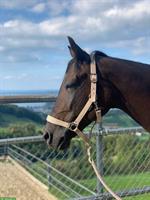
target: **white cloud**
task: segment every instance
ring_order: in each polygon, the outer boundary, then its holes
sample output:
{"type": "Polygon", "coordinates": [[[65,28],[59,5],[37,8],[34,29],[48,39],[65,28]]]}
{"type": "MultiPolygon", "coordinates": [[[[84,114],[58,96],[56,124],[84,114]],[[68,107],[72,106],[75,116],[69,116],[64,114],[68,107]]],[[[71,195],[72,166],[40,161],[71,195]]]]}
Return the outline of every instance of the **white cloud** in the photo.
{"type": "Polygon", "coordinates": [[[4,76],[3,79],[5,80],[9,80],[14,78],[14,76],[10,75],[6,75],[8,76],[4,76]]]}
{"type": "Polygon", "coordinates": [[[11,9],[24,9],[32,7],[34,5],[40,1],[38,0],[1,0],[0,3],[0,8],[11,9]]]}
{"type": "Polygon", "coordinates": [[[23,7],[28,8],[34,12],[49,12],[51,17],[47,20],[43,20],[39,22],[33,22],[23,19],[13,19],[0,24],[0,52],[5,52],[9,51],[10,54],[8,59],[14,62],[18,62],[25,59],[30,60],[40,59],[33,54],[33,49],[36,53],[39,49],[48,50],[46,49],[58,50],[66,40],[65,41],[65,36],[70,35],[82,42],[86,43],[86,48],[91,49],[91,46],[107,47],[117,48],[128,48],[128,50],[135,54],[150,53],[150,31],[149,27],[150,17],[149,0],[137,0],[133,1],[125,0],[127,1],[111,0],[107,1],[101,0],[82,0],[70,1],[64,0],[60,2],[59,0],[53,1],[40,1],[36,0],[30,1],[21,0],[11,1],[6,0],[4,1],[0,1],[0,7],[11,8],[11,9],[15,8],[22,9],[23,7]],[[61,14],[66,11],[66,14],[61,14]],[[24,52],[21,55],[20,52],[24,52]]]}
{"type": "Polygon", "coordinates": [[[51,15],[55,16],[61,14],[64,10],[68,10],[70,5],[71,5],[72,1],[68,0],[48,0],[44,1],[40,0],[1,0],[0,3],[0,8],[5,9],[13,10],[14,9],[20,10],[24,10],[24,9],[29,11],[37,13],[41,13],[45,11],[47,9],[48,14],[51,15]]]}
{"type": "Polygon", "coordinates": [[[56,16],[63,13],[65,11],[71,9],[71,5],[72,7],[71,3],[74,3],[70,0],[62,0],[64,1],[60,0],[55,0],[53,1],[47,1],[46,6],[49,14],[53,16],[56,16]]]}
{"type": "Polygon", "coordinates": [[[45,11],[46,7],[45,3],[41,3],[37,4],[30,10],[37,13],[41,13],[45,11]]]}
{"type": "Polygon", "coordinates": [[[3,52],[5,49],[3,46],[0,46],[0,52],[3,52]]]}
{"type": "Polygon", "coordinates": [[[25,79],[29,76],[28,75],[27,73],[22,73],[18,75],[8,75],[1,77],[1,79],[6,80],[20,80],[25,79]]]}
{"type": "Polygon", "coordinates": [[[114,18],[115,20],[116,16],[118,19],[118,17],[122,19],[130,19],[132,18],[133,20],[137,20],[144,17],[145,19],[146,15],[149,15],[150,14],[149,3],[147,0],[142,0],[144,1],[135,2],[137,3],[132,3],[126,7],[121,7],[117,6],[117,5],[109,9],[104,12],[105,16],[109,18],[114,18]]]}

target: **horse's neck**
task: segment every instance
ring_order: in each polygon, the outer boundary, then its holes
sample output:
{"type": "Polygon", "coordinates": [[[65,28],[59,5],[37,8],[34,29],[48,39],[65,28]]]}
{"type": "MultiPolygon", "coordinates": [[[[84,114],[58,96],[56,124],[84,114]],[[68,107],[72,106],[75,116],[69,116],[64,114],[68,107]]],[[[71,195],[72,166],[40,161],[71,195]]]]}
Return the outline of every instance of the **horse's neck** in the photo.
{"type": "MultiPolygon", "coordinates": [[[[150,66],[139,63],[127,61],[116,59],[110,59],[107,64],[105,64],[106,68],[104,70],[105,76],[114,86],[119,93],[120,94],[121,108],[125,111],[133,118],[145,128],[150,131],[150,77],[150,66]]],[[[117,106],[120,108],[120,105],[117,106]]],[[[118,99],[115,100],[118,101],[118,99]]]]}

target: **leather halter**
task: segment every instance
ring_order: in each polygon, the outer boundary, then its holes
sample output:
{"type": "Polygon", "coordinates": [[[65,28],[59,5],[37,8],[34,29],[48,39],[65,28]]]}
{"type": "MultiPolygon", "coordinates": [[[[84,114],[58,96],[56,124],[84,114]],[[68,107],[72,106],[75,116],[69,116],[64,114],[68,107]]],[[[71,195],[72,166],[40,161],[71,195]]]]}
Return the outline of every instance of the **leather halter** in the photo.
{"type": "Polygon", "coordinates": [[[47,116],[47,122],[60,126],[64,127],[74,132],[83,139],[87,146],[89,146],[89,138],[78,128],[79,124],[89,109],[92,104],[96,105],[95,106],[95,110],[97,119],[100,123],[101,119],[101,109],[97,107],[96,92],[97,80],[96,65],[96,61],[95,56],[96,58],[96,52],[92,52],[91,56],[90,54],[91,59],[90,70],[90,74],[91,88],[89,98],[87,102],[81,111],[76,119],[72,122],[67,122],[56,118],[50,115],[47,116]]]}

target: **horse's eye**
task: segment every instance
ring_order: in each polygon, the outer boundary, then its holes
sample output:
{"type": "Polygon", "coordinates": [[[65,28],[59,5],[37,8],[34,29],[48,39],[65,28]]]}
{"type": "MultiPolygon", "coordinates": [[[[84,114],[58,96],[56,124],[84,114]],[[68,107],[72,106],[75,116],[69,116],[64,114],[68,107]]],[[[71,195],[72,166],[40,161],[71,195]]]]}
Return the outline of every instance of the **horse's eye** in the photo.
{"type": "Polygon", "coordinates": [[[66,89],[73,88],[77,88],[79,86],[80,82],[78,77],[77,76],[74,80],[73,79],[71,83],[66,84],[66,89]]]}
{"type": "Polygon", "coordinates": [[[83,74],[83,75],[79,77],[77,75],[76,78],[73,80],[71,81],[73,82],[66,84],[66,89],[73,88],[75,89],[80,86],[85,79],[86,79],[87,75],[85,74],[83,74]]]}

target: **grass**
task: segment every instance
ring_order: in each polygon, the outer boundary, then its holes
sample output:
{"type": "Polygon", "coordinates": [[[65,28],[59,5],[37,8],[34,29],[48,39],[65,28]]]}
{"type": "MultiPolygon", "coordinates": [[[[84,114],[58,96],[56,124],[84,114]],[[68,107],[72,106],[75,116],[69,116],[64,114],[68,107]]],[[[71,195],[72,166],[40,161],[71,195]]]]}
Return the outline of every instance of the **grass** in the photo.
{"type": "MultiPolygon", "coordinates": [[[[122,175],[106,176],[105,179],[106,183],[108,183],[113,190],[118,190],[129,189],[135,187],[137,187],[137,183],[138,183],[138,187],[143,187],[143,185],[148,186],[150,185],[150,172],[146,172],[144,173],[135,174],[129,175],[122,175]],[[116,183],[114,185],[114,182],[118,182],[116,183]],[[135,184],[132,183],[134,182],[135,184]]],[[[81,183],[87,187],[92,190],[94,189],[93,186],[93,184],[95,188],[96,184],[96,179],[85,179],[79,182],[81,183]]]]}
{"type": "MultiPolygon", "coordinates": [[[[148,171],[147,173],[143,173],[130,175],[110,176],[106,176],[105,179],[106,182],[110,187],[113,191],[118,191],[137,188],[141,188],[145,186],[149,186],[150,184],[150,174],[148,171]]],[[[93,191],[95,191],[96,185],[96,179],[92,178],[94,179],[85,179],[80,181],[80,183],[93,191]]],[[[64,194],[59,192],[56,188],[50,187],[49,190],[50,193],[56,196],[59,200],[63,200],[67,199],[65,195],[64,194]]],[[[127,200],[133,200],[131,199],[138,200],[149,200],[150,198],[150,194],[141,194],[143,195],[139,195],[132,197],[125,197],[122,199],[127,200]]],[[[86,196],[86,195],[81,193],[81,195],[86,196]]],[[[69,193],[66,194],[70,195],[69,193]]],[[[75,191],[78,192],[78,190],[75,191]]]]}
{"type": "MultiPolygon", "coordinates": [[[[150,184],[150,172],[146,172],[148,173],[143,173],[130,175],[108,176],[105,177],[105,180],[106,182],[110,187],[113,191],[118,191],[135,188],[141,188],[145,186],[149,186],[150,184]]],[[[80,183],[89,188],[92,190],[94,190],[96,187],[96,179],[88,179],[80,181],[80,183]]],[[[150,198],[150,194],[142,194],[144,195],[140,195],[133,197],[129,197],[123,198],[129,200],[133,199],[138,200],[144,199],[145,200],[149,200],[150,198]]]]}

